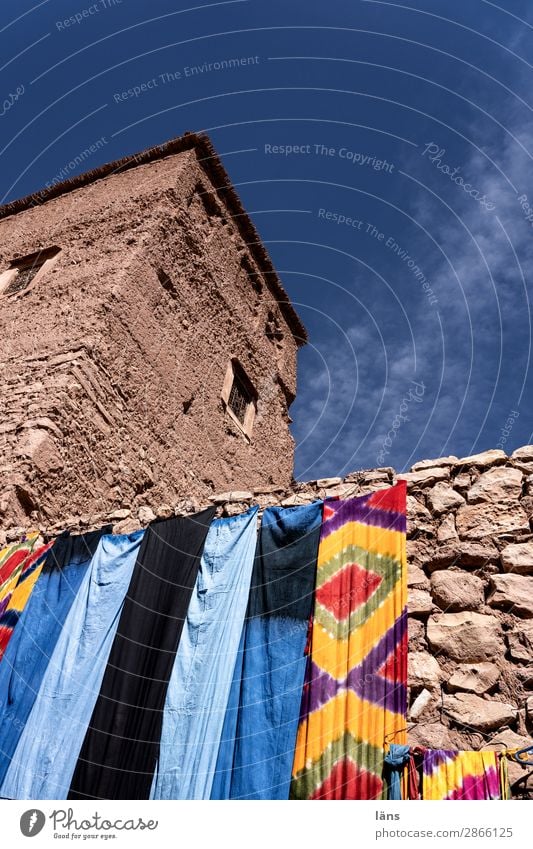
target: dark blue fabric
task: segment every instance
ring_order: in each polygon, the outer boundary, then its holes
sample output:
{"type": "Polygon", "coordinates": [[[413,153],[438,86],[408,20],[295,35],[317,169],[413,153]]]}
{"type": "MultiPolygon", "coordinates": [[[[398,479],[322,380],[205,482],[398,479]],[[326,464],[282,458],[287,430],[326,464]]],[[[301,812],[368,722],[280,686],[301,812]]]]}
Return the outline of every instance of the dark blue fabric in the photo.
{"type": "Polygon", "coordinates": [[[306,661],[304,655],[309,619],[312,610],[322,509],[322,501],[292,508],[269,507],[264,513],[256,552],[248,610],[226,715],[211,798],[254,799],[288,799],[306,661]]]}
{"type": "Polygon", "coordinates": [[[107,528],[80,536],[61,535],[51,548],[41,574],[21,615],[0,665],[0,786],[4,779],[24,727],[36,698],[51,655],[56,644],[63,625],[100,538],[107,528]]]}

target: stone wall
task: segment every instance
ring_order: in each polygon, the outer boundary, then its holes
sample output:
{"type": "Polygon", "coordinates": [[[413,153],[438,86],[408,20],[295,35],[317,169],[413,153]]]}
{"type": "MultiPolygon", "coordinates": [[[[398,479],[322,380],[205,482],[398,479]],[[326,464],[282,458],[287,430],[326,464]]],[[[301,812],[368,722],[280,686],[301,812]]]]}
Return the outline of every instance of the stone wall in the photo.
{"type": "MultiPolygon", "coordinates": [[[[147,501],[133,511],[128,504],[108,514],[75,516],[42,531],[53,535],[66,526],[79,531],[112,520],[116,532],[131,530],[158,517],[194,512],[212,502],[218,505],[220,515],[234,515],[255,502],[263,508],[274,504],[297,505],[328,496],[352,497],[392,484],[398,479],[408,480],[409,681],[409,741],[437,748],[473,749],[527,746],[533,733],[533,447],[527,445],[508,457],[499,449],[467,458],[449,457],[417,463],[409,473],[396,475],[391,468],[357,472],[345,477],[294,484],[289,490],[273,486],[249,491],[225,492],[206,500],[191,498],[170,504],[147,501]]],[[[524,774],[521,767],[510,763],[510,776],[514,782],[524,774]]],[[[20,530],[11,528],[1,536],[15,538],[20,530]]]]}

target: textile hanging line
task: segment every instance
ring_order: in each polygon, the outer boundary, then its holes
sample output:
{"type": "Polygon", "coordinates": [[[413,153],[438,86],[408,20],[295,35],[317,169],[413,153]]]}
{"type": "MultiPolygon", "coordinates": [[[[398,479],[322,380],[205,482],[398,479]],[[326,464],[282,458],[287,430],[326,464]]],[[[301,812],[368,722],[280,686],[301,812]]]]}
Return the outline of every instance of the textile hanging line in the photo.
{"type": "Polygon", "coordinates": [[[325,503],[318,558],[317,581],[311,646],[293,769],[291,797],[298,799],[381,799],[385,793],[382,777],[385,739],[394,735],[399,744],[406,742],[407,678],[407,617],[406,532],[406,482],[400,482],[395,486],[352,500],[325,503]]]}

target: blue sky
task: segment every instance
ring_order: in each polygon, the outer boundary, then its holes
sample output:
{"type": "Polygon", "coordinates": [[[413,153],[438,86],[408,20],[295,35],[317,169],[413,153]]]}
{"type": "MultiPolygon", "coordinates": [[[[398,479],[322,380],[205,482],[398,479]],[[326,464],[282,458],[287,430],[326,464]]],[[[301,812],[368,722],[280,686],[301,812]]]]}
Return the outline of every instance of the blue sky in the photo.
{"type": "Polygon", "coordinates": [[[532,441],[530,345],[531,329],[530,289],[533,274],[533,11],[529,0],[409,0],[405,3],[357,0],[331,2],[242,0],[214,3],[126,0],[2,0],[1,11],[0,198],[5,202],[40,188],[60,173],[71,175],[191,130],[208,131],[310,333],[310,344],[300,353],[298,397],[292,408],[297,477],[307,479],[387,464],[403,470],[419,459],[451,453],[462,456],[500,445],[508,451],[532,441]],[[81,169],[69,169],[72,159],[100,139],[99,147],[81,169]],[[238,66],[217,70],[213,65],[229,59],[247,60],[238,66]]]}

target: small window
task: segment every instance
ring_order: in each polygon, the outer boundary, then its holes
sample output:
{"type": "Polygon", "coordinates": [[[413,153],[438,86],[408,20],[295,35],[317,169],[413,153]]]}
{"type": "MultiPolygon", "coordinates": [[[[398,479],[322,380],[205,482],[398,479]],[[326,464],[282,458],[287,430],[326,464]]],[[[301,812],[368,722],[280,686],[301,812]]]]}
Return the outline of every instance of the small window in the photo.
{"type": "Polygon", "coordinates": [[[60,252],[59,248],[55,247],[40,251],[24,257],[12,261],[8,269],[2,274],[0,274],[0,293],[4,295],[15,295],[27,289],[41,271],[50,266],[60,252]]]}
{"type": "Polygon", "coordinates": [[[228,402],[228,407],[235,415],[240,422],[244,425],[245,421],[246,413],[249,404],[253,403],[253,399],[245,386],[237,375],[235,375],[228,402]]]}
{"type": "Polygon", "coordinates": [[[238,361],[233,358],[228,365],[221,395],[228,414],[243,432],[246,437],[250,440],[256,411],[257,393],[253,385],[238,361]]]}

